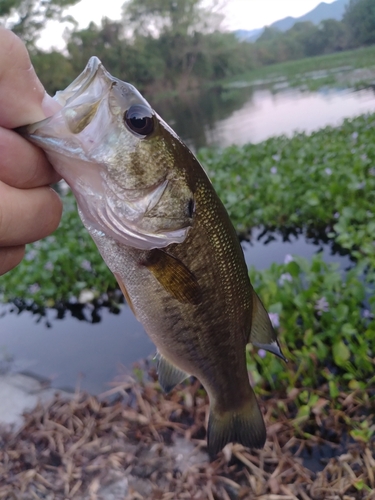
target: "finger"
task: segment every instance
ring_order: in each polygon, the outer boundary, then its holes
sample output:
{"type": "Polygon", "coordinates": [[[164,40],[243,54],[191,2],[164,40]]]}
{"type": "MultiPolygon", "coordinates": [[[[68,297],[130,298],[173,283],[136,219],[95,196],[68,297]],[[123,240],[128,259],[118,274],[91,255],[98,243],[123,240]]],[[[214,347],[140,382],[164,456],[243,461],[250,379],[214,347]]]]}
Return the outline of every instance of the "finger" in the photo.
{"type": "Polygon", "coordinates": [[[38,240],[46,236],[55,230],[58,226],[61,217],[62,209],[62,204],[60,199],[56,193],[49,187],[41,187],[22,190],[12,187],[0,182],[0,246],[18,246],[38,240]]]}
{"type": "Polygon", "coordinates": [[[21,40],[12,32],[4,28],[0,27],[0,107],[1,111],[0,118],[0,126],[8,128],[13,128],[35,122],[44,119],[47,115],[43,110],[42,104],[44,99],[47,99],[45,91],[33,68],[26,48],[21,40]]]}
{"type": "Polygon", "coordinates": [[[11,270],[19,264],[23,258],[25,253],[25,247],[23,244],[22,246],[12,247],[6,247],[0,248],[0,276],[11,270]]]}
{"type": "Polygon", "coordinates": [[[27,141],[15,132],[4,128],[0,128],[0,181],[17,188],[31,188],[43,186],[57,182],[62,178],[55,172],[42,151],[27,141]]]}

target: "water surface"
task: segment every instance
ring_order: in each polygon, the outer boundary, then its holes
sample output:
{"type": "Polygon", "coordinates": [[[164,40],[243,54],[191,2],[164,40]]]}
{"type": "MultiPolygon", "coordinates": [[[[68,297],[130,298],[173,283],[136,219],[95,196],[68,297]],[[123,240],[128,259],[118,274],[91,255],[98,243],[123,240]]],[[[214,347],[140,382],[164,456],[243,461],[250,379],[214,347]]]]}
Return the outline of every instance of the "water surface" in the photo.
{"type": "Polygon", "coordinates": [[[349,89],[332,89],[324,88],[316,92],[305,91],[294,88],[284,88],[277,92],[268,88],[258,89],[243,87],[228,91],[216,89],[204,94],[193,95],[184,99],[178,98],[154,104],[161,116],[173,126],[178,134],[192,147],[196,150],[202,147],[211,146],[226,147],[233,144],[242,145],[249,142],[257,143],[277,135],[291,136],[296,132],[311,132],[327,126],[339,126],[345,118],[353,118],[362,114],[375,111],[375,92],[371,89],[356,91],[349,89]]]}

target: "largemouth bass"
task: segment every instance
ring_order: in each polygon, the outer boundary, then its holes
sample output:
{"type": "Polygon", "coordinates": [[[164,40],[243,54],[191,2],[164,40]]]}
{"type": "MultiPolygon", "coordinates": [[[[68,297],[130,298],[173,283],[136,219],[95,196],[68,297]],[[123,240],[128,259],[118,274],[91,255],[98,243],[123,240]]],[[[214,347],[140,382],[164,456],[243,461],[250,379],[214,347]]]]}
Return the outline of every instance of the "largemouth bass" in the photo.
{"type": "Polygon", "coordinates": [[[158,348],[158,374],[161,387],[167,392],[190,375],[197,377],[205,388],[210,398],[210,412],[207,434],[209,454],[214,457],[228,442],[239,442],[248,447],[261,448],[265,443],[266,431],[262,415],[249,380],[246,362],[246,344],[250,342],[283,357],[268,315],[251,285],[241,246],[227,213],[205,172],[195,157],[174,132],[157,114],[134,87],[111,76],[96,57],[92,57],[82,74],[63,91],[58,92],[54,98],[61,107],[51,117],[18,130],[26,137],[45,151],[51,163],[70,186],[76,198],[81,219],[95,242],[103,258],[116,278],[131,309],[158,348]]]}

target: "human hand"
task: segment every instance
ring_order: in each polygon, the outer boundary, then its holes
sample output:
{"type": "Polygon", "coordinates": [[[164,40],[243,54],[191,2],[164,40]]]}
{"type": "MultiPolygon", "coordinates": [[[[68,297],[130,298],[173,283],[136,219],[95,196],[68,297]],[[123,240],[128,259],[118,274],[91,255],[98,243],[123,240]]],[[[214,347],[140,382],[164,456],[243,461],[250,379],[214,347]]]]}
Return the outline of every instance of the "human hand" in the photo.
{"type": "Polygon", "coordinates": [[[48,185],[60,179],[40,149],[31,144],[11,129],[40,120],[53,113],[55,102],[47,95],[32,66],[26,49],[20,39],[10,31],[0,27],[0,276],[14,267],[23,259],[26,244],[45,237],[56,229],[61,218],[62,204],[58,196],[48,185]]]}

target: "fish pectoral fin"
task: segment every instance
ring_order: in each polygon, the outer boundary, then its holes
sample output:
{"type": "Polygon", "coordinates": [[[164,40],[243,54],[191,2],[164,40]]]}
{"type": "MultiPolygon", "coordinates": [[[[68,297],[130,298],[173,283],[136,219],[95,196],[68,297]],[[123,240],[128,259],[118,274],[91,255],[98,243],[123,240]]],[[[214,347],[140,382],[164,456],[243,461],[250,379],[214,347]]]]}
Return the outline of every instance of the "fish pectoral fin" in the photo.
{"type": "Polygon", "coordinates": [[[169,293],[181,303],[189,303],[195,305],[201,304],[202,298],[202,293],[201,288],[195,275],[178,259],[165,251],[157,249],[148,252],[148,258],[141,263],[148,268],[163,287],[169,293]]]}
{"type": "Polygon", "coordinates": [[[114,273],[114,275],[116,279],[125,298],[128,305],[136,318],[137,318],[137,316],[133,305],[129,294],[124,284],[120,275],[116,273],[114,273]]]}
{"type": "Polygon", "coordinates": [[[266,430],[262,414],[259,408],[253,389],[250,387],[249,397],[245,400],[240,408],[234,409],[229,409],[225,411],[220,411],[214,401],[211,402],[211,406],[207,431],[207,441],[208,451],[211,458],[215,458],[216,454],[222,450],[227,443],[234,442],[239,443],[246,447],[259,449],[264,447],[266,439],[266,430]]]}
{"type": "Polygon", "coordinates": [[[255,346],[268,351],[278,356],[285,361],[287,361],[282,352],[274,329],[268,314],[256,292],[252,289],[253,301],[252,326],[250,332],[249,341],[255,346]]]}
{"type": "Polygon", "coordinates": [[[157,371],[159,383],[161,387],[165,393],[169,393],[174,387],[183,381],[191,375],[183,371],[176,367],[162,356],[158,351],[155,357],[157,360],[157,371]]]}

